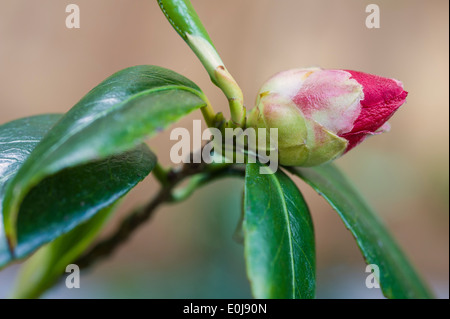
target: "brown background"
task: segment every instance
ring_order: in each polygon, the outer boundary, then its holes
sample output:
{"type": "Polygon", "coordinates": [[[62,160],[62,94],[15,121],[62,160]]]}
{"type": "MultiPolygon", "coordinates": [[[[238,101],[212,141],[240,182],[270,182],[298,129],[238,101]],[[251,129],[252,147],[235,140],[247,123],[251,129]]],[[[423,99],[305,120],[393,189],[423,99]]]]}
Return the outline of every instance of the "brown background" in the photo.
{"type": "MultiPolygon", "coordinates": [[[[193,2],[225,63],[243,89],[247,108],[252,108],[257,91],[263,82],[274,73],[288,68],[314,66],[359,70],[401,80],[409,94],[407,102],[391,120],[392,132],[370,139],[337,161],[380,215],[418,269],[440,297],[448,297],[449,246],[448,193],[449,159],[448,0],[423,1],[349,1],[199,0],[193,2]],[[381,29],[365,28],[365,6],[376,2],[381,8],[381,29]]],[[[1,0],[0,8],[0,124],[17,118],[47,112],[65,112],[95,85],[116,71],[132,65],[155,64],[175,70],[196,82],[210,98],[216,110],[228,113],[226,102],[219,90],[210,83],[208,76],[193,54],[165,20],[155,1],[83,0],[64,1],[58,0],[1,0]],[[81,28],[69,30],[65,26],[65,6],[70,3],[79,4],[81,11],[81,28]]],[[[50,293],[49,297],[249,297],[242,258],[242,247],[232,241],[231,236],[239,214],[239,199],[243,183],[231,180],[203,189],[184,205],[165,207],[109,260],[98,265],[82,278],[82,289],[70,291],[61,286],[50,293]]],[[[318,297],[380,297],[380,290],[365,288],[365,268],[360,254],[351,236],[329,206],[305,185],[299,183],[310,205],[316,229],[318,261],[318,297]]],[[[133,206],[145,202],[156,187],[151,177],[130,193],[118,215],[122,215],[133,206]]],[[[149,142],[164,164],[170,164],[169,149],[173,143],[166,132],[149,142]]],[[[0,273],[0,295],[5,297],[17,269],[17,265],[0,273]]],[[[191,129],[193,120],[202,117],[198,112],[177,124],[191,129]]]]}

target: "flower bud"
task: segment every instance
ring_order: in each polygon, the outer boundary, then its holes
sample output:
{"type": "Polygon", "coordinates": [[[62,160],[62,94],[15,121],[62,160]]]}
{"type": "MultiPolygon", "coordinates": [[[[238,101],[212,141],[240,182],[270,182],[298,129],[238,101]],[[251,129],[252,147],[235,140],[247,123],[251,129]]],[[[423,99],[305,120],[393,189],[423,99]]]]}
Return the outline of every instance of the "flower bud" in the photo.
{"type": "Polygon", "coordinates": [[[386,122],[405,101],[407,94],[401,82],[394,80],[360,72],[345,70],[326,70],[318,68],[294,69],[278,73],[267,81],[262,87],[256,101],[256,106],[251,112],[247,121],[247,126],[257,128],[278,128],[278,141],[279,161],[282,165],[293,166],[313,166],[322,164],[338,157],[362,142],[367,136],[379,133],[387,130],[388,126],[386,122]]]}

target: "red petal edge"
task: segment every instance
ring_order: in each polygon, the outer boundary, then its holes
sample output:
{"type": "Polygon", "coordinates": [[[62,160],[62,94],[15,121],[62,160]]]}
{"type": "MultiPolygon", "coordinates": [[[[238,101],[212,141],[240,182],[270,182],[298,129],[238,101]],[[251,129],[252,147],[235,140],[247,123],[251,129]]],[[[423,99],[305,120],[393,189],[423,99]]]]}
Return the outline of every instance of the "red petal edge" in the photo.
{"type": "Polygon", "coordinates": [[[349,144],[345,152],[347,152],[364,140],[366,136],[377,131],[395,112],[405,101],[408,94],[403,88],[402,83],[396,80],[356,71],[343,70],[350,73],[352,78],[363,86],[364,100],[361,100],[362,109],[360,114],[354,124],[352,131],[345,133],[339,136],[348,140],[349,144]]]}

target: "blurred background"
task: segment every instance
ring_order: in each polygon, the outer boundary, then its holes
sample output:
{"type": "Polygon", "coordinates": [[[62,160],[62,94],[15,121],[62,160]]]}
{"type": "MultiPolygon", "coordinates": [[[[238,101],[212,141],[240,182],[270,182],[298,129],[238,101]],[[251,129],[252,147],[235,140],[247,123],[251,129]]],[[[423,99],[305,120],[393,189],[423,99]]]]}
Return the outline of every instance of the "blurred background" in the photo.
{"type": "MultiPolygon", "coordinates": [[[[243,89],[247,108],[251,110],[260,85],[274,73],[290,68],[316,66],[357,70],[401,80],[409,94],[407,102],[390,121],[392,132],[369,139],[337,162],[375,209],[433,291],[440,298],[449,298],[449,28],[448,0],[417,1],[413,0],[376,1],[380,8],[381,24],[379,29],[365,28],[366,6],[374,1],[340,0],[303,1],[247,0],[193,0],[192,2],[228,68],[243,89]]],[[[167,22],[155,0],[71,0],[0,0],[0,124],[22,117],[49,112],[65,113],[93,87],[113,73],[125,67],[142,64],[155,64],[177,71],[197,83],[209,97],[216,110],[228,114],[227,101],[212,83],[195,56],[167,22]],[[81,29],[67,29],[65,7],[71,3],[79,5],[81,13],[81,29]]],[[[111,257],[82,274],[80,289],[68,289],[62,284],[46,294],[46,298],[247,298],[251,296],[245,273],[242,246],[231,239],[239,217],[242,180],[228,179],[199,190],[184,204],[164,207],[111,257]]],[[[352,237],[334,211],[306,185],[298,182],[309,204],[315,224],[317,248],[318,281],[317,298],[382,298],[380,290],[365,287],[365,263],[352,237]]],[[[105,231],[109,232],[130,209],[146,202],[158,188],[151,176],[132,191],[105,231]]],[[[163,163],[170,165],[169,150],[174,143],[167,132],[149,141],[163,163]]],[[[20,265],[15,265],[0,272],[0,297],[7,296],[20,265]]],[[[175,125],[192,129],[192,120],[202,118],[199,111],[175,125]]]]}

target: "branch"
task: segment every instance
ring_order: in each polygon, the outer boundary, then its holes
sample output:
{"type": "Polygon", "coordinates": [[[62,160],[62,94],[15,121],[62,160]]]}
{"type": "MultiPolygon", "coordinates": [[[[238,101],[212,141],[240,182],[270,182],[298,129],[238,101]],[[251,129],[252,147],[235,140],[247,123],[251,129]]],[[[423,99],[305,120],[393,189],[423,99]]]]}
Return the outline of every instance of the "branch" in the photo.
{"type": "Polygon", "coordinates": [[[77,260],[74,262],[82,269],[90,266],[99,260],[108,256],[112,253],[132,235],[135,230],[152,216],[154,212],[161,204],[169,202],[176,202],[186,199],[194,190],[203,185],[218,178],[226,176],[243,176],[244,172],[242,169],[229,165],[223,165],[219,166],[203,163],[191,163],[185,164],[178,168],[172,169],[167,173],[167,184],[164,185],[153,199],[149,203],[133,212],[124,219],[113,234],[99,242],[77,260]],[[182,190],[178,192],[185,195],[174,197],[173,191],[178,184],[183,180],[194,175],[200,175],[194,188],[191,184],[186,191],[182,190]]]}

